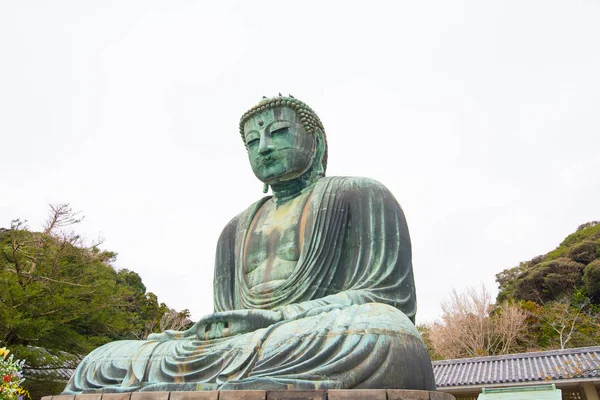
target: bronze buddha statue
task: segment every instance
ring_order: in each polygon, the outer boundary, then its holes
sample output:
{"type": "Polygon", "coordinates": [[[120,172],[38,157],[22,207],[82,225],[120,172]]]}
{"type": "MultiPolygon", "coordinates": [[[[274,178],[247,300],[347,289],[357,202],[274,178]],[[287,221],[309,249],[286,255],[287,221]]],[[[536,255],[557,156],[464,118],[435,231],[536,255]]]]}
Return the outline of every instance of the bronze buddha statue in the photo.
{"type": "Polygon", "coordinates": [[[350,177],[325,177],[327,162],[327,144],[323,126],[315,112],[302,102],[292,97],[277,97],[264,100],[243,115],[239,127],[256,178],[272,188],[273,195],[262,198],[230,221],[225,227],[218,241],[214,277],[214,313],[199,320],[188,331],[156,333],[143,341],[117,341],[96,349],[82,361],[63,393],[189,390],[379,388],[435,390],[434,377],[428,353],[414,324],[416,305],[409,233],[403,212],[393,196],[383,185],[371,179],[350,177]]]}

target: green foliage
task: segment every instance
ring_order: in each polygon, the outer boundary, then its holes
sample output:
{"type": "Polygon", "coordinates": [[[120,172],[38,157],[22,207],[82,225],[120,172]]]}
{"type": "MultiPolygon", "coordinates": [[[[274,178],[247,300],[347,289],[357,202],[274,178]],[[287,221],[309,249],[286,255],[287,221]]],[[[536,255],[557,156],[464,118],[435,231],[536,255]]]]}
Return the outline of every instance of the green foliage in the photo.
{"type": "Polygon", "coordinates": [[[517,284],[519,276],[526,272],[529,264],[525,262],[521,262],[518,266],[508,269],[504,270],[496,275],[496,280],[500,286],[500,290],[497,299],[498,303],[506,301],[510,299],[515,297],[511,295],[515,290],[515,285],[517,284]]]}
{"type": "Polygon", "coordinates": [[[600,239],[593,241],[585,240],[570,247],[568,251],[568,255],[569,259],[582,264],[587,265],[595,260],[600,257],[600,239]]]}
{"type": "Polygon", "coordinates": [[[57,350],[50,350],[38,347],[30,346],[17,345],[12,348],[14,353],[19,355],[19,357],[27,360],[27,367],[37,366],[48,371],[47,378],[63,379],[52,374],[52,370],[64,368],[74,369],[78,365],[81,360],[81,356],[76,355],[57,350]]]}
{"type": "Polygon", "coordinates": [[[583,279],[583,283],[585,291],[590,297],[595,304],[600,304],[600,258],[591,262],[585,267],[583,279]]]}
{"type": "MultiPolygon", "coordinates": [[[[497,325],[501,328],[508,328],[511,322],[523,317],[525,329],[506,330],[504,343],[511,343],[509,352],[520,352],[600,345],[600,221],[593,221],[582,225],[564,240],[556,249],[498,273],[495,277],[500,289],[495,305],[491,304],[479,308],[490,314],[480,313],[479,323],[471,325],[479,329],[500,316],[503,305],[510,305],[510,313],[506,312],[507,318],[497,325]]],[[[453,358],[477,355],[502,354],[491,351],[479,351],[485,340],[476,341],[478,329],[470,329],[470,322],[478,314],[466,305],[476,304],[473,296],[469,302],[455,302],[455,306],[446,309],[461,311],[452,313],[446,311],[442,322],[427,326],[420,326],[419,330],[430,349],[436,348],[439,354],[431,353],[433,360],[441,356],[453,358]],[[464,351],[467,343],[476,350],[464,351]],[[471,336],[465,336],[465,332],[471,332],[471,336]]],[[[487,333],[483,337],[487,340],[493,336],[487,333]]]]}
{"type": "Polygon", "coordinates": [[[527,335],[523,342],[523,350],[548,349],[596,345],[600,343],[600,266],[600,222],[594,221],[581,225],[574,233],[570,235],[554,250],[544,255],[538,256],[529,261],[520,263],[519,266],[505,270],[495,276],[500,289],[497,301],[510,299],[521,302],[521,306],[528,312],[528,327],[527,335]]]}
{"type": "Polygon", "coordinates": [[[138,273],[124,269],[117,272],[111,265],[117,254],[99,249],[99,244],[85,245],[80,236],[72,232],[65,232],[64,228],[80,220],[67,205],[52,207],[52,212],[43,232],[29,231],[23,221],[14,220],[10,229],[0,229],[0,336],[0,340],[11,346],[16,346],[14,352],[26,354],[29,366],[44,365],[45,361],[29,351],[27,346],[35,346],[54,351],[62,351],[75,354],[84,354],[105,343],[120,339],[143,339],[150,333],[159,331],[161,316],[172,311],[163,303],[159,303],[155,295],[147,291],[138,273]]]}
{"type": "Polygon", "coordinates": [[[428,350],[431,361],[438,360],[442,360],[445,358],[441,354],[437,353],[431,339],[432,324],[418,324],[416,327],[420,334],[422,339],[428,350]]]}
{"type": "Polygon", "coordinates": [[[43,349],[38,347],[28,346],[14,346],[12,349],[19,357],[27,360],[25,368],[25,375],[26,379],[22,386],[30,393],[32,400],[38,400],[44,396],[55,395],[59,395],[64,389],[66,384],[63,373],[64,369],[69,369],[74,370],[81,360],[81,356],[77,356],[60,351],[43,349]]]}
{"type": "Polygon", "coordinates": [[[528,327],[527,334],[523,341],[523,351],[539,349],[558,349],[574,347],[580,347],[597,345],[599,339],[597,330],[598,322],[598,310],[586,301],[578,304],[567,298],[556,301],[551,301],[542,305],[532,302],[522,302],[522,307],[528,311],[528,327]]]}
{"type": "Polygon", "coordinates": [[[542,303],[549,301],[556,300],[566,295],[570,296],[576,288],[580,286],[585,265],[579,263],[566,258],[560,258],[554,260],[546,261],[533,265],[524,272],[520,274],[514,285],[512,293],[512,297],[517,299],[529,301],[536,301],[542,303]]]}
{"type": "Polygon", "coordinates": [[[38,400],[45,396],[60,395],[65,387],[65,381],[42,380],[29,378],[23,383],[23,388],[28,391],[30,395],[32,400],[38,400]]]}
{"type": "Polygon", "coordinates": [[[597,241],[600,237],[600,221],[593,221],[579,226],[577,231],[565,238],[558,248],[550,252],[546,256],[546,260],[554,259],[567,256],[571,247],[587,240],[592,241],[597,241]]]}
{"type": "Polygon", "coordinates": [[[505,270],[495,276],[500,290],[498,297],[498,301],[509,299],[532,301],[542,304],[549,301],[555,301],[566,297],[570,298],[575,293],[581,293],[592,299],[593,305],[600,301],[598,288],[596,288],[598,275],[596,265],[597,260],[600,260],[600,222],[594,221],[580,226],[577,231],[570,235],[560,244],[558,248],[544,255],[536,257],[513,268],[505,270]],[[588,264],[593,266],[587,268],[588,264]]]}

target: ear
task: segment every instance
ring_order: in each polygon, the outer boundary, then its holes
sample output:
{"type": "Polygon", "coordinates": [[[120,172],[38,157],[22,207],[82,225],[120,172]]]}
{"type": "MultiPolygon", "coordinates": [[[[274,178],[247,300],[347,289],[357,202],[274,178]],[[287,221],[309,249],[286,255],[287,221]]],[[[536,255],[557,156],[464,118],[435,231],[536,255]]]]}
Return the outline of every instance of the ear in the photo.
{"type": "Polygon", "coordinates": [[[323,163],[323,159],[325,148],[325,143],[323,137],[323,133],[321,129],[317,127],[313,132],[315,139],[315,154],[313,164],[313,174],[322,177],[326,176],[325,175],[325,171],[323,163]]]}

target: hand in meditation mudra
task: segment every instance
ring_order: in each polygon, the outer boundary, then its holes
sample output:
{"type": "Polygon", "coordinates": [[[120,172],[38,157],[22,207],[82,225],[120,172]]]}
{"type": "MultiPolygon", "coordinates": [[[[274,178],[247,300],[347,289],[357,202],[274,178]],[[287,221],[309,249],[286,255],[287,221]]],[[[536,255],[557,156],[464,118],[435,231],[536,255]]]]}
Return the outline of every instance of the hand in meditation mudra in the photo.
{"type": "Polygon", "coordinates": [[[214,275],[214,313],[199,320],[187,332],[167,331],[142,341],[127,340],[110,343],[93,351],[78,366],[64,393],[200,390],[386,388],[436,390],[428,353],[414,324],[416,305],[409,233],[403,212],[391,193],[380,183],[366,178],[326,177],[327,145],[323,126],[315,112],[304,103],[290,96],[265,99],[242,116],[239,127],[256,178],[272,188],[273,195],[262,198],[228,223],[218,241],[214,275]]]}

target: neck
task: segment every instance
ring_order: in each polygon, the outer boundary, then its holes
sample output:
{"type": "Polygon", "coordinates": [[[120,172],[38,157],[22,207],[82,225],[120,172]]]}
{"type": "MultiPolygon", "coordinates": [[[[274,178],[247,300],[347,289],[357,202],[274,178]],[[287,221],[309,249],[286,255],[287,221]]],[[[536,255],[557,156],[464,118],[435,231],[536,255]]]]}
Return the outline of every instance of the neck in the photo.
{"type": "Polygon", "coordinates": [[[306,173],[297,178],[287,181],[271,185],[274,201],[279,204],[289,201],[303,193],[308,189],[313,186],[320,177],[320,176],[312,174],[312,171],[307,171],[306,173]]]}

